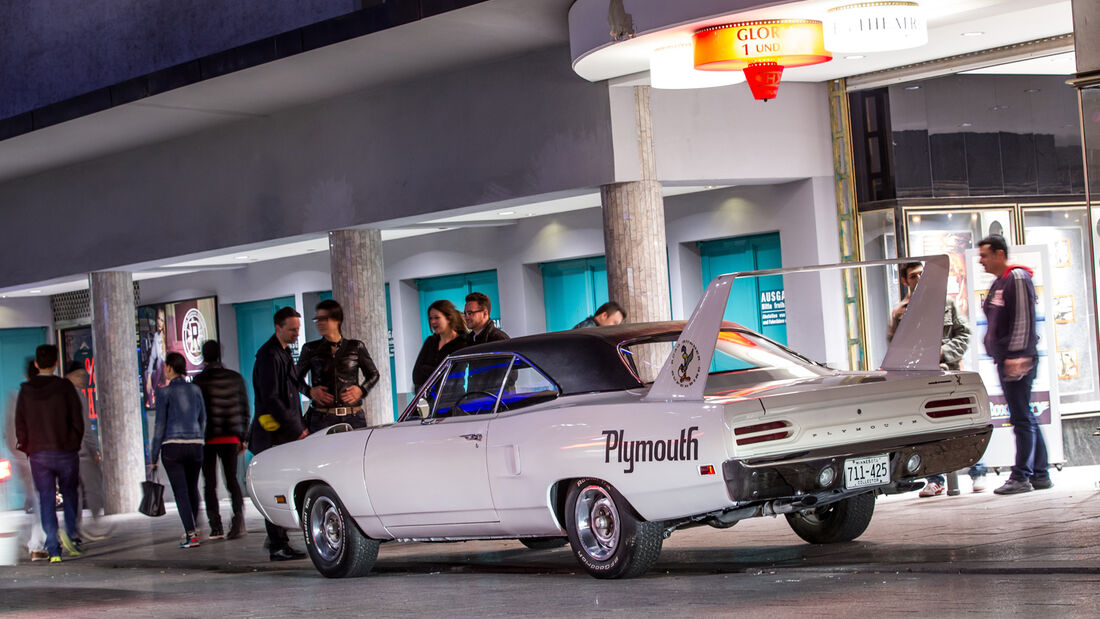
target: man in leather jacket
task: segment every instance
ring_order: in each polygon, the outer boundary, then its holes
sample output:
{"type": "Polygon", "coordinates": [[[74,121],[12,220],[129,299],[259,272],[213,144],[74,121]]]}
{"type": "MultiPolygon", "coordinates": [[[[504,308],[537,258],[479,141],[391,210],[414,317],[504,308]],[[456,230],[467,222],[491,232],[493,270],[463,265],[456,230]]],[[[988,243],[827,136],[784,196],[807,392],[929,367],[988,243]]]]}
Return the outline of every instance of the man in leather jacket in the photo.
{"type": "Polygon", "coordinates": [[[379,373],[367,349],[361,341],[342,337],[340,329],[343,319],[342,307],[335,300],[324,300],[316,306],[314,321],[323,338],[304,344],[296,368],[299,377],[301,393],[311,399],[311,405],[306,415],[309,432],[313,433],[339,423],[347,423],[356,428],[366,427],[366,419],[362,407],[362,400],[378,381],[379,373]],[[308,372],[309,384],[304,381],[308,372]]]}

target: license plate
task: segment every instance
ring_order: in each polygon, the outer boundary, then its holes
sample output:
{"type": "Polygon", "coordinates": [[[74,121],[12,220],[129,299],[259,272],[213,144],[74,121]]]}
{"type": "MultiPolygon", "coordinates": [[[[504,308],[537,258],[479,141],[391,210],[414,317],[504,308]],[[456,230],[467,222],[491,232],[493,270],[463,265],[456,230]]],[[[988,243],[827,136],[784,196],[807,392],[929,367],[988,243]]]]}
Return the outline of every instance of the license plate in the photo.
{"type": "Polygon", "coordinates": [[[890,483],[889,458],[887,454],[873,456],[847,459],[844,463],[845,477],[845,487],[849,489],[882,485],[890,483]]]}

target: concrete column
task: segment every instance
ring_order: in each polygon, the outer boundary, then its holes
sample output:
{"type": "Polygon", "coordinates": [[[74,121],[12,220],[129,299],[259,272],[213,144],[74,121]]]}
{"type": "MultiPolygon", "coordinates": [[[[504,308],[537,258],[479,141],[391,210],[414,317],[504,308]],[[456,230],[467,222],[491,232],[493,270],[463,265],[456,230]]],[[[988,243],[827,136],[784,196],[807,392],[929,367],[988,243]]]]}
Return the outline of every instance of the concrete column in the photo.
{"type": "Polygon", "coordinates": [[[671,315],[664,212],[660,183],[657,179],[650,110],[650,86],[634,86],[635,123],[641,173],[639,181],[609,184],[601,187],[609,297],[626,309],[629,322],[670,320],[671,315]]]}
{"type": "MultiPolygon", "coordinates": [[[[381,234],[379,230],[348,229],[329,232],[333,299],[342,305],[344,312],[342,332],[345,337],[363,341],[371,355],[380,374],[380,380],[364,400],[364,408],[368,425],[376,425],[391,422],[393,418],[387,325],[381,234]]],[[[308,313],[313,308],[305,308],[308,313]]]]}
{"type": "Polygon", "coordinates": [[[108,513],[126,513],[136,511],[141,498],[140,484],[145,478],[145,452],[143,443],[137,350],[136,314],[132,276],[125,272],[96,272],[90,274],[96,400],[102,456],[103,485],[108,513]]]}

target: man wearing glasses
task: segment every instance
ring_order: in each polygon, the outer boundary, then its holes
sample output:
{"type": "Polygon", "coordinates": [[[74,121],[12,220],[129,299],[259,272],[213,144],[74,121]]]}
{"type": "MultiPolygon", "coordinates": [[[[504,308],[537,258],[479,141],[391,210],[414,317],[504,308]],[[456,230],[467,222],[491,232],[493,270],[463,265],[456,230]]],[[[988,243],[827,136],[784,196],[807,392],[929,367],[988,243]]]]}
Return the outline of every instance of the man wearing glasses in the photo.
{"type": "Polygon", "coordinates": [[[511,339],[507,333],[497,328],[490,319],[491,302],[486,294],[478,292],[472,292],[465,297],[465,309],[463,313],[465,322],[469,330],[467,337],[470,345],[511,339]]]}
{"type": "Polygon", "coordinates": [[[314,321],[322,337],[303,346],[296,366],[297,374],[301,377],[300,392],[311,399],[311,406],[305,415],[310,434],[339,423],[347,423],[356,428],[367,427],[362,404],[363,398],[379,380],[379,373],[365,345],[361,341],[342,337],[340,328],[343,320],[342,306],[334,300],[324,300],[316,306],[314,321]],[[309,384],[304,381],[308,372],[309,384]]]}

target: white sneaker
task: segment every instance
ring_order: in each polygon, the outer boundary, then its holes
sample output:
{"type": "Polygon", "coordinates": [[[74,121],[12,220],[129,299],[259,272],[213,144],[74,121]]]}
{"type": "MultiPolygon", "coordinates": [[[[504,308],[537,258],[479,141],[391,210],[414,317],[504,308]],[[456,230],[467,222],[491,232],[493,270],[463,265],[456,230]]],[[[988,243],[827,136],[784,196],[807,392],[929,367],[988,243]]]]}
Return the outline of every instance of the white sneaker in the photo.
{"type": "Polygon", "coordinates": [[[922,498],[925,498],[942,495],[946,489],[943,485],[933,482],[928,482],[921,490],[918,496],[922,498]]]}
{"type": "Polygon", "coordinates": [[[983,492],[987,489],[986,478],[983,474],[982,476],[972,478],[972,489],[974,493],[978,493],[983,492]]]}

